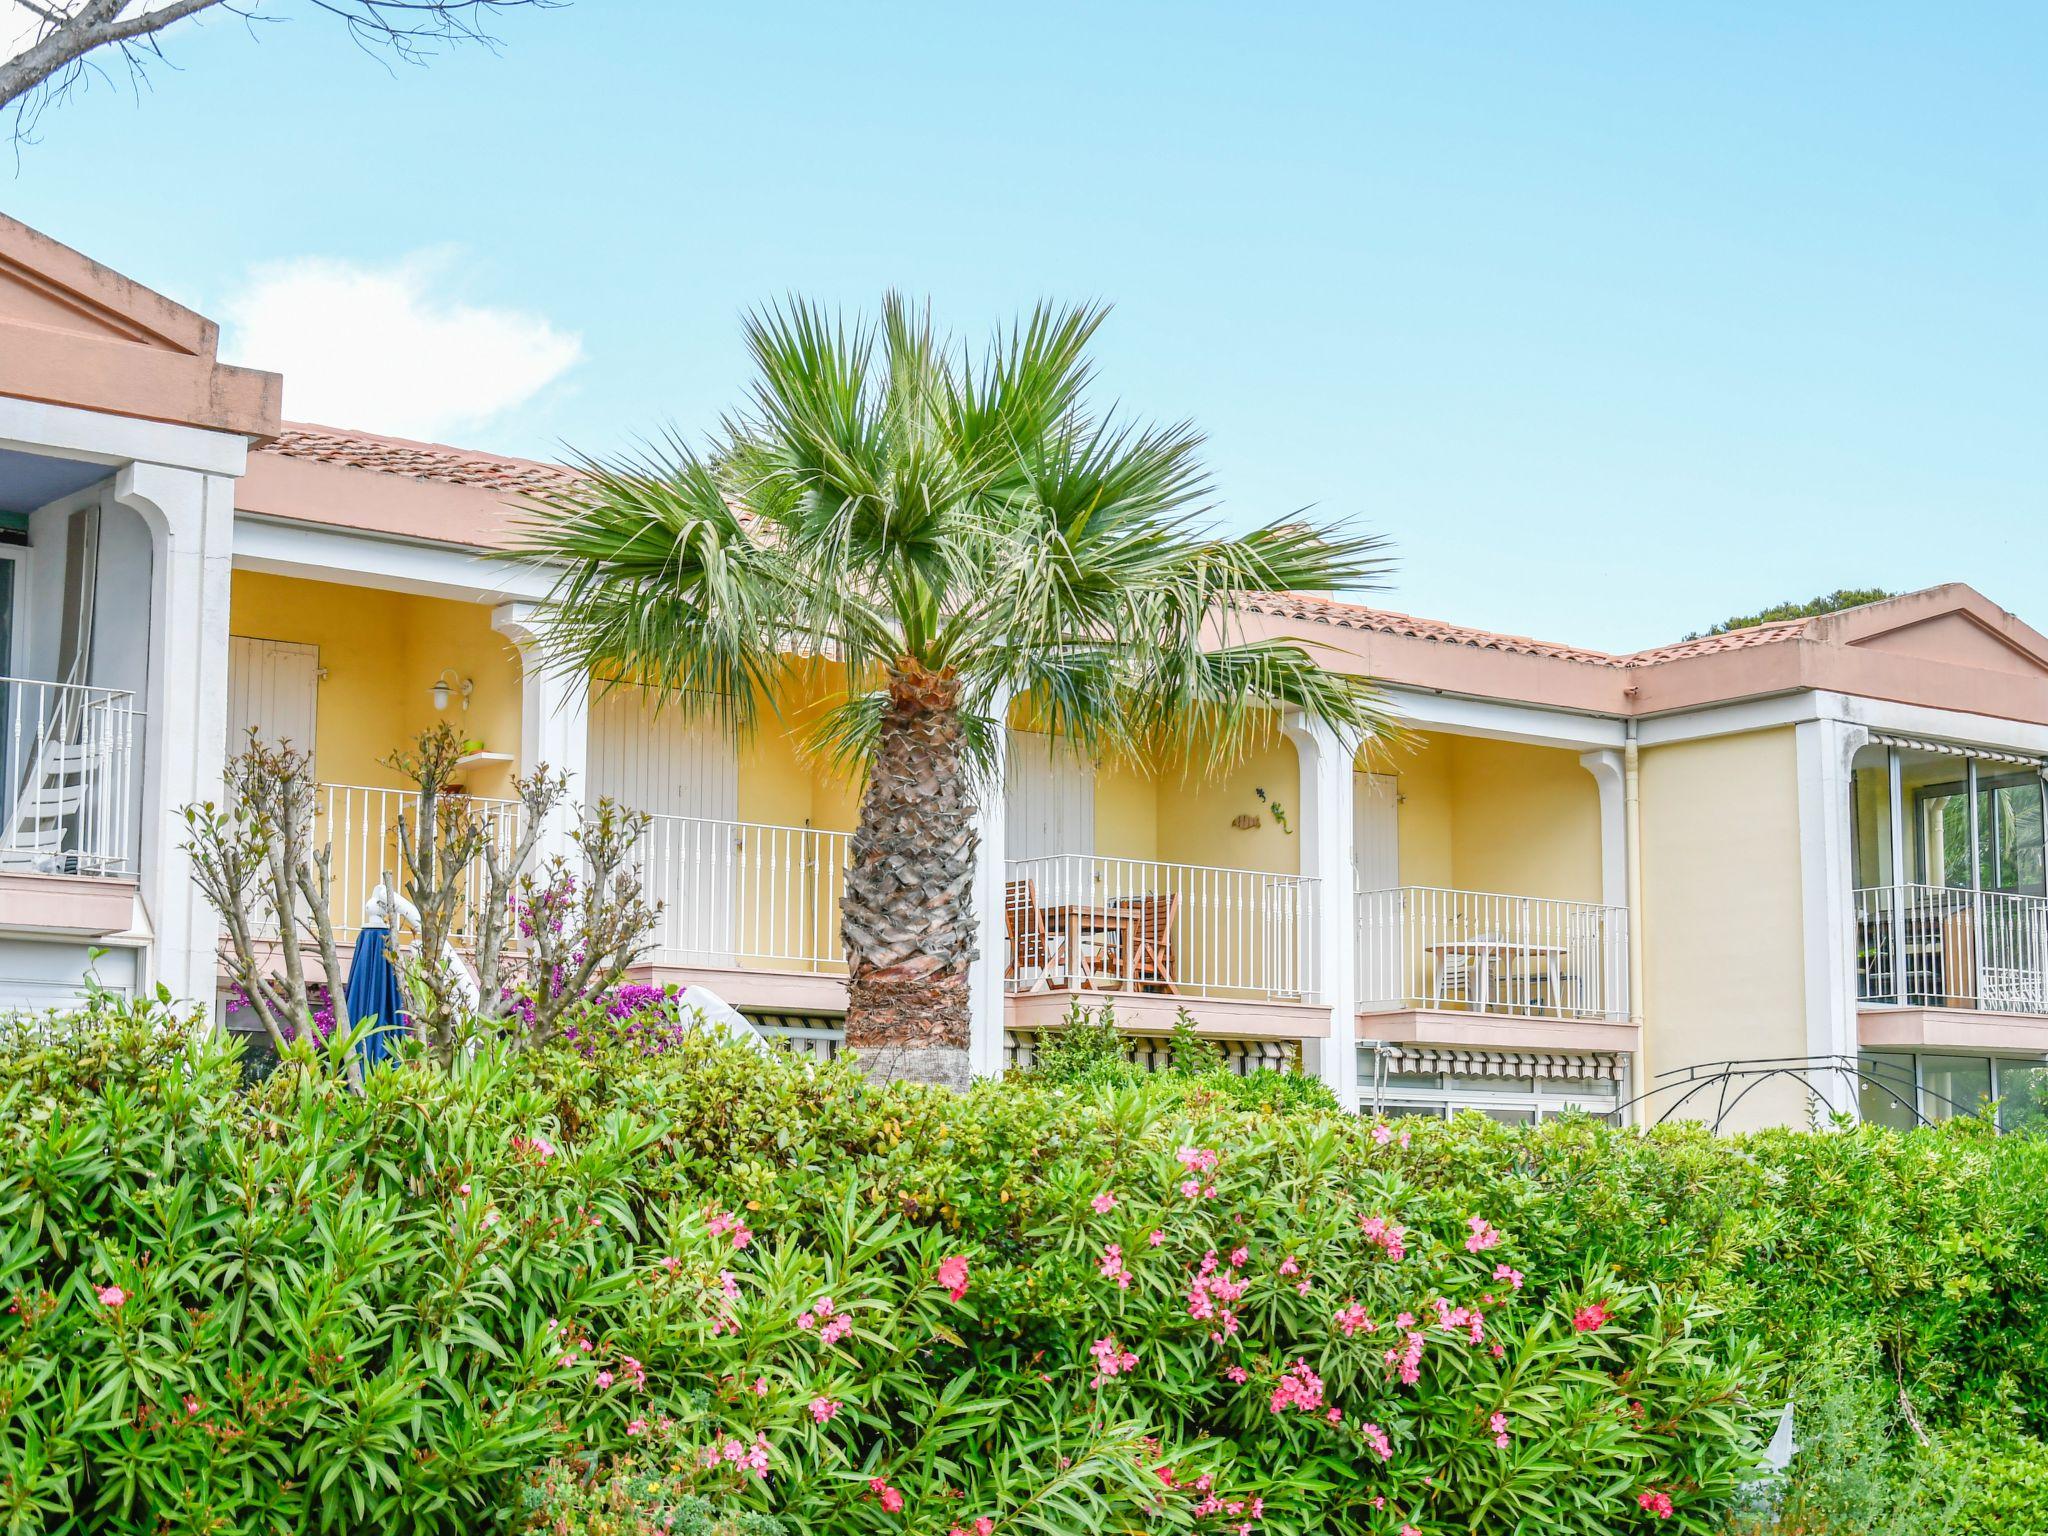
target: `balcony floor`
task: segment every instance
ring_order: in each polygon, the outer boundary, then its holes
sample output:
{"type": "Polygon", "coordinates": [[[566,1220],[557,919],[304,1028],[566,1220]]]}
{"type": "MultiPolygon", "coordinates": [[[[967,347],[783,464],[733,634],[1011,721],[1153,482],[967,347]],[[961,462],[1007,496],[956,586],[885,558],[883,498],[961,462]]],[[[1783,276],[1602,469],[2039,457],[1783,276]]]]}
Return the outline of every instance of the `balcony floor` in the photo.
{"type": "Polygon", "coordinates": [[[99,939],[130,930],[137,920],[137,882],[132,878],[8,871],[0,873],[0,930],[21,933],[59,934],[99,939]]]}
{"type": "Polygon", "coordinates": [[[1456,1009],[1395,1009],[1382,1011],[1360,1011],[1357,1025],[1360,1037],[1398,1044],[1423,1043],[1493,1050],[1550,1050],[1636,1053],[1640,1045],[1638,1029],[1630,1023],[1618,1021],[1544,1018],[1456,1009]]]}
{"type": "Polygon", "coordinates": [[[1119,1027],[1138,1034],[1167,1034],[1173,1029],[1179,1009],[1185,1007],[1195,1020],[1198,1033],[1226,1038],[1325,1039],[1331,1032],[1331,1009],[1325,1004],[1218,998],[1126,991],[1053,988],[1044,991],[1008,994],[1005,1003],[1005,1026],[1010,1029],[1033,1030],[1059,1026],[1074,1000],[1091,1009],[1112,1005],[1119,1027]]]}
{"type": "Polygon", "coordinates": [[[1907,1048],[2048,1054],[2048,1015],[1963,1008],[1863,1004],[1858,1010],[1858,1039],[1864,1048],[1907,1048]]]}

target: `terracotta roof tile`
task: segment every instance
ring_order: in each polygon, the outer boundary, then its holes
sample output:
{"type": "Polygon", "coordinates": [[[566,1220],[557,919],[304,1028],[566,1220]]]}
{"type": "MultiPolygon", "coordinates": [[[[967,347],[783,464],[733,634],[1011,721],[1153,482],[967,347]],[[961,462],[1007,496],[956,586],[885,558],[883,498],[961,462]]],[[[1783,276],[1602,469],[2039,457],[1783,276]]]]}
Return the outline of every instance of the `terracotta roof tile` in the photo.
{"type": "Polygon", "coordinates": [[[1345,602],[1317,594],[1272,593],[1245,599],[1242,606],[1250,611],[1308,622],[1510,653],[1558,659],[1605,667],[1627,668],[1798,639],[1814,621],[1807,619],[1788,620],[1622,655],[1478,629],[1345,602]]]}
{"type": "Polygon", "coordinates": [[[285,423],[276,437],[258,447],[259,452],[507,493],[515,493],[552,486],[572,477],[570,471],[561,466],[435,444],[299,423],[285,423]]]}

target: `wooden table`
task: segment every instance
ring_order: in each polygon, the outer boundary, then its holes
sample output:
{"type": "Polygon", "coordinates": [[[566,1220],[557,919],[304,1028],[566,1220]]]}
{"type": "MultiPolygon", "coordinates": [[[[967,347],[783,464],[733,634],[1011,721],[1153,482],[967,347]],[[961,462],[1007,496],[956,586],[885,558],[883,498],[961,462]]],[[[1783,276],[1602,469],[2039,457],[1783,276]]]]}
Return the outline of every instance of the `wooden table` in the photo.
{"type": "Polygon", "coordinates": [[[1047,929],[1065,934],[1069,986],[1102,990],[1120,990],[1128,979],[1117,975],[1109,988],[1099,987],[1091,968],[1085,966],[1081,942],[1083,934],[1111,935],[1110,942],[1121,956],[1131,954],[1131,937],[1142,916],[1138,911],[1120,906],[1079,903],[1065,903],[1045,907],[1047,929]]]}
{"type": "Polygon", "coordinates": [[[1490,1010],[1496,973],[1503,969],[1503,962],[1520,957],[1522,968],[1539,959],[1548,983],[1548,1007],[1561,1017],[1564,1011],[1561,981],[1562,961],[1567,952],[1565,946],[1478,936],[1445,940],[1422,946],[1438,959],[1431,981],[1431,999],[1434,1004],[1444,1001],[1441,986],[1444,961],[1457,954],[1471,960],[1478,975],[1476,991],[1468,998],[1479,1012],[1490,1010]]]}

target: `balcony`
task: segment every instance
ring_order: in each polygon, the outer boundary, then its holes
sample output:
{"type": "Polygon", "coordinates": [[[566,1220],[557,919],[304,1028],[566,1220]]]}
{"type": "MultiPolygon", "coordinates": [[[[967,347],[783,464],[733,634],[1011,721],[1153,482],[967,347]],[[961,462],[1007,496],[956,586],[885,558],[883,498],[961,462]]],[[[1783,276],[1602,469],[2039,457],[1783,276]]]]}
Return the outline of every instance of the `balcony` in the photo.
{"type": "Polygon", "coordinates": [[[1867,1046],[1921,1046],[2048,1051],[2048,897],[1927,885],[1866,886],[1852,893],[1861,1043],[1867,1046]]]}
{"type": "Polygon", "coordinates": [[[126,690],[0,677],[0,872],[125,878],[133,875],[135,749],[141,715],[126,690]]]}
{"type": "Polygon", "coordinates": [[[1358,894],[1359,984],[1361,1031],[1387,1041],[1425,1040],[1454,1045],[1603,1050],[1633,1050],[1633,1029],[1629,1026],[1627,909],[1603,904],[1407,885],[1358,894]]]}
{"type": "MultiPolygon", "coordinates": [[[[352,945],[360,928],[362,912],[371,892],[381,883],[395,891],[404,889],[397,824],[402,813],[411,825],[417,819],[418,793],[415,789],[324,783],[317,788],[315,841],[325,840],[331,851],[331,913],[338,945],[352,945]]],[[[523,812],[515,800],[467,796],[445,796],[440,804],[458,806],[480,817],[497,847],[508,855],[516,846],[523,812]]],[[[486,895],[486,874],[480,861],[469,866],[454,932],[457,944],[475,941],[478,915],[486,895]]]]}
{"type": "Polygon", "coordinates": [[[1040,1027],[1057,1019],[1071,999],[1115,1003],[1120,1021],[1141,1029],[1168,1028],[1183,1006],[1208,1030],[1239,1035],[1319,1035],[1329,1030],[1316,945],[1321,883],[1314,878],[1270,872],[1086,855],[1058,855],[1006,862],[1004,981],[1012,1027],[1040,1027]]]}
{"type": "Polygon", "coordinates": [[[672,815],[655,815],[636,854],[647,899],[663,904],[647,969],[658,979],[705,984],[736,1005],[799,1013],[843,1010],[846,968],[840,933],[840,899],[844,889],[850,834],[805,827],[672,815]]]}

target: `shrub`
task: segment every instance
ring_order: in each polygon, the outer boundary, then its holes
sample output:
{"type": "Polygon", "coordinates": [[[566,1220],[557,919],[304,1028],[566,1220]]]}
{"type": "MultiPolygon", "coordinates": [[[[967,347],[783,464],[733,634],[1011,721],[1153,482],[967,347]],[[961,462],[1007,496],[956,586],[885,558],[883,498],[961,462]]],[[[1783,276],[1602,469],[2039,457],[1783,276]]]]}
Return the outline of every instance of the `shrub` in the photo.
{"type": "Polygon", "coordinates": [[[1447,1200],[1419,1179],[1418,1149],[1354,1121],[1252,1110],[1185,1084],[1090,1092],[1014,1081],[955,1096],[690,1040],[652,1054],[623,1028],[592,1034],[589,1050],[481,1051],[444,1070],[408,1052],[353,1093],[329,1052],[299,1041],[273,1077],[244,1092],[234,1047],[156,1010],[102,1008],[0,1063],[1,1290],[18,1311],[1,1350],[0,1507],[15,1530],[61,1522],[176,1530],[634,1528],[675,1518],[739,1536],[769,1536],[758,1515],[808,1531],[1084,1531],[1159,1528],[1445,1532],[1484,1523],[1534,1532],[1702,1530],[1745,1466],[1747,1347],[1709,1342],[1716,1319],[1695,1297],[1618,1278],[1581,1244],[1568,1264],[1529,1249],[1503,1201],[1447,1200]],[[1645,1493],[1674,1501],[1669,1521],[1636,1502],[1645,1493]]]}

